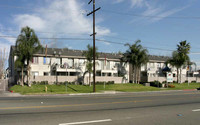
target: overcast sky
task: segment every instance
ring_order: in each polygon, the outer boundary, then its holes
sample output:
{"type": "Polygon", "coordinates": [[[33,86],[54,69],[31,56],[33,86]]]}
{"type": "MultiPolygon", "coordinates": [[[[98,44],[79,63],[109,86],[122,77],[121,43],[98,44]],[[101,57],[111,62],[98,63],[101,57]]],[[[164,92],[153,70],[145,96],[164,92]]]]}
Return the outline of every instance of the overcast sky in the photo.
{"type": "MultiPolygon", "coordinates": [[[[185,40],[191,44],[191,55],[190,53],[191,60],[200,65],[200,22],[200,0],[96,0],[96,7],[102,7],[96,14],[96,24],[97,38],[105,41],[97,41],[96,44],[98,51],[105,52],[119,52],[117,51],[126,52],[127,47],[122,44],[128,43],[133,44],[136,40],[140,39],[143,46],[147,48],[150,54],[154,55],[171,56],[172,50],[176,50],[176,46],[180,41],[185,40]],[[109,41],[111,42],[104,42],[109,41]]],[[[92,16],[86,16],[92,9],[92,4],[88,5],[89,0],[14,0],[0,0],[0,48],[6,48],[9,52],[10,45],[14,45],[16,39],[8,37],[9,36],[17,37],[19,35],[21,27],[28,26],[34,29],[40,40],[43,45],[48,45],[48,47],[52,47],[76,49],[80,49],[82,50],[86,49],[87,44],[92,44],[92,38],[88,35],[92,33],[92,16]],[[57,38],[66,38],[64,39],[55,39],[57,38]],[[50,38],[52,39],[45,39],[50,38]]]]}

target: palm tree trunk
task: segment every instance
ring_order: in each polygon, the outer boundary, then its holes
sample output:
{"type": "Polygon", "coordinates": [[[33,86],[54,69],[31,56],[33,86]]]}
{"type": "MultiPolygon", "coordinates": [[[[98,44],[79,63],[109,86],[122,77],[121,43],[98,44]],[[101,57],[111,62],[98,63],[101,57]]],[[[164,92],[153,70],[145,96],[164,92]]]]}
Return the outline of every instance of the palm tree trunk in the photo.
{"type": "Polygon", "coordinates": [[[139,67],[138,72],[138,85],[140,83],[140,79],[141,71],[141,67],[139,67]]]}
{"type": "Polygon", "coordinates": [[[179,83],[179,70],[178,72],[179,68],[177,68],[177,83],[179,83]]]}
{"type": "Polygon", "coordinates": [[[131,74],[133,79],[132,80],[133,84],[135,81],[135,69],[133,65],[132,66],[132,74],[131,74]]]}
{"type": "Polygon", "coordinates": [[[89,71],[89,86],[91,86],[91,81],[90,83],[91,77],[91,73],[89,71]]]}
{"type": "Polygon", "coordinates": [[[181,77],[182,73],[182,68],[180,68],[180,83],[182,83],[182,75],[181,77]]]}
{"type": "Polygon", "coordinates": [[[24,86],[24,81],[23,72],[24,70],[22,66],[21,73],[21,86],[24,86]]]}
{"type": "Polygon", "coordinates": [[[31,87],[31,83],[29,82],[30,80],[29,81],[30,77],[30,65],[28,63],[27,68],[27,83],[29,87],[31,87]]]}
{"type": "Polygon", "coordinates": [[[136,65],[136,84],[138,84],[138,67],[136,65]]]}
{"type": "Polygon", "coordinates": [[[134,66],[134,83],[137,83],[137,68],[138,67],[134,66]]]}
{"type": "Polygon", "coordinates": [[[138,65],[137,70],[137,84],[139,84],[139,81],[140,77],[139,79],[140,75],[140,69],[138,65]]]}

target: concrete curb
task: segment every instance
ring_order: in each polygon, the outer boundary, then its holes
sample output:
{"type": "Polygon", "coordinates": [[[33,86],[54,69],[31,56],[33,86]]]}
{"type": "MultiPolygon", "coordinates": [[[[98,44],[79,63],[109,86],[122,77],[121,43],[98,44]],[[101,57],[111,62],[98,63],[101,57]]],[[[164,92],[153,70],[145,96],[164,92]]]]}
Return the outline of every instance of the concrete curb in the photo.
{"type": "Polygon", "coordinates": [[[121,94],[126,94],[124,93],[129,94],[127,93],[134,94],[148,94],[152,93],[152,94],[156,93],[173,92],[189,91],[199,91],[196,89],[186,89],[184,90],[171,90],[155,91],[150,91],[134,92],[128,92],[112,91],[106,91],[95,93],[81,93],[65,94],[37,94],[33,95],[35,94],[31,95],[22,95],[18,93],[4,92],[6,93],[0,94],[0,97],[21,97],[36,96],[73,96],[88,95],[106,95],[121,94]]]}

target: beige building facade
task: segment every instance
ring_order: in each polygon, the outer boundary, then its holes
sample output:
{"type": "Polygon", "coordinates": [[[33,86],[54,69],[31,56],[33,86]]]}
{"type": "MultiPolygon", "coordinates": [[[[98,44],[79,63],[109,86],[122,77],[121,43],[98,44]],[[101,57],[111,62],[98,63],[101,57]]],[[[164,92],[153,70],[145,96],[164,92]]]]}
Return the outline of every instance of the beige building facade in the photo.
{"type": "MultiPolygon", "coordinates": [[[[29,82],[35,82],[48,81],[49,84],[54,84],[60,82],[73,82],[77,84],[89,84],[89,73],[87,72],[86,65],[87,61],[83,54],[84,51],[80,50],[63,49],[53,48],[48,48],[46,54],[44,49],[35,54],[30,64],[30,75],[29,82]]],[[[122,56],[121,54],[111,53],[99,53],[99,57],[96,61],[96,82],[105,82],[112,81],[116,84],[123,83],[128,83],[133,81],[133,73],[131,69],[131,65],[129,64],[124,65],[120,60],[122,56]]],[[[166,82],[166,74],[162,71],[166,67],[165,62],[170,57],[158,56],[153,56],[149,55],[149,62],[145,65],[141,67],[141,82],[151,82],[155,81],[166,82]]],[[[16,84],[20,81],[21,75],[21,70],[15,68],[15,62],[17,58],[13,53],[15,48],[14,46],[11,46],[9,60],[9,83],[16,84]]],[[[184,66],[179,72],[181,72],[182,82],[189,81],[189,82],[194,81],[199,82],[199,74],[192,71],[190,71],[190,76],[187,74],[189,73],[184,66]]],[[[172,67],[168,65],[171,69],[173,76],[174,81],[176,81],[176,77],[177,73],[176,68],[172,67]]],[[[24,72],[26,82],[26,72],[24,72]]],[[[91,82],[93,81],[91,73],[91,82]]]]}
{"type": "MultiPolygon", "coordinates": [[[[49,48],[47,49],[47,53],[46,55],[44,51],[40,51],[36,54],[34,56],[31,62],[30,63],[30,79],[29,79],[31,82],[36,81],[34,82],[48,81],[49,84],[53,84],[57,82],[73,82],[78,84],[80,83],[85,84],[89,84],[89,73],[87,72],[86,65],[87,61],[85,57],[83,55],[83,51],[79,50],[60,49],[54,48],[49,48]]],[[[99,82],[107,82],[112,81],[115,83],[128,83],[129,81],[128,68],[129,65],[124,65],[120,62],[120,58],[118,54],[110,53],[99,53],[99,57],[96,61],[96,81],[99,82]]],[[[9,62],[10,76],[11,82],[15,82],[15,83],[19,81],[21,77],[20,75],[21,75],[20,69],[16,69],[15,66],[15,62],[17,58],[16,56],[11,55],[16,47],[12,46],[10,52],[9,62]]],[[[91,82],[93,81],[92,77],[92,73],[91,76],[91,82]]],[[[24,74],[26,75],[26,71],[24,74]]],[[[25,80],[26,82],[26,78],[25,76],[25,80]]]]}

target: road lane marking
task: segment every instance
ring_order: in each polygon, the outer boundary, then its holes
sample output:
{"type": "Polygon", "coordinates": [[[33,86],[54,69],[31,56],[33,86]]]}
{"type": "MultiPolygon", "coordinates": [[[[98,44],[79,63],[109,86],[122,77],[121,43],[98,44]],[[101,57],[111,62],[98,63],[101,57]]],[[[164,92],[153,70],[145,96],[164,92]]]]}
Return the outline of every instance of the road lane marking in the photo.
{"type": "Polygon", "coordinates": [[[42,108],[49,108],[64,107],[71,107],[84,106],[99,105],[106,105],[107,103],[107,105],[111,104],[120,103],[134,103],[143,102],[154,101],[152,100],[136,100],[132,101],[128,101],[114,102],[109,102],[99,103],[95,103],[81,104],[77,104],[63,105],[53,105],[39,106],[34,106],[20,107],[8,107],[0,108],[0,110],[3,110],[8,109],[6,110],[11,109],[27,109],[42,108]]]}
{"type": "MultiPolygon", "coordinates": [[[[125,95],[117,96],[103,97],[95,97],[92,99],[96,99],[94,98],[99,99],[106,99],[109,98],[107,99],[112,98],[115,99],[113,98],[126,97],[124,98],[129,97],[158,97],[172,95],[185,95],[183,94],[188,95],[193,95],[200,94],[200,93],[177,93],[173,94],[169,93],[170,94],[162,94],[156,95],[152,94],[148,95],[131,95],[129,96],[125,95]]],[[[90,98],[92,97],[88,97],[86,98],[90,98]]]]}
{"type": "Polygon", "coordinates": [[[196,109],[191,111],[196,112],[200,111],[200,109],[196,109]]]}
{"type": "Polygon", "coordinates": [[[102,120],[98,120],[88,121],[78,122],[64,123],[58,124],[61,125],[74,125],[83,124],[96,123],[105,122],[109,122],[113,120],[111,119],[106,119],[102,120]]]}

